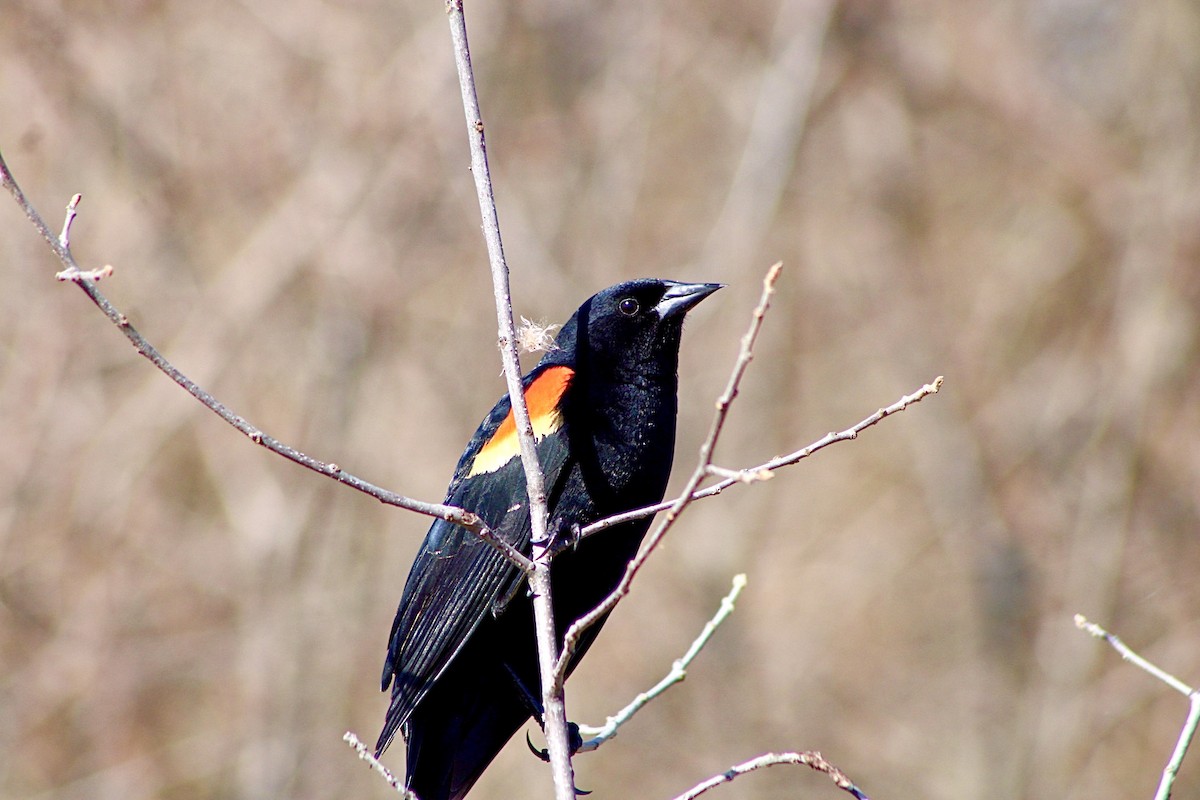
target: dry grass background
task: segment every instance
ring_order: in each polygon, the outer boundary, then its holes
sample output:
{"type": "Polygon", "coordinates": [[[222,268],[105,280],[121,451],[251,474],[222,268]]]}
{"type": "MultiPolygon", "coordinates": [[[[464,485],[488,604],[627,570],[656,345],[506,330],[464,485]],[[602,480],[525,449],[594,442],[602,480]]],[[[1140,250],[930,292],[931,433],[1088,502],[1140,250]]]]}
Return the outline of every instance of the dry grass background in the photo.
{"type": "MultiPolygon", "coordinates": [[[[1072,627],[1071,614],[1086,613],[1186,680],[1200,682],[1200,7],[1185,1],[1041,0],[559,2],[468,3],[468,15],[518,312],[559,321],[596,288],[647,274],[731,284],[692,316],[682,353],[679,464],[690,464],[769,263],[786,262],[782,287],[718,456],[732,467],[802,445],[945,373],[941,395],[773,480],[696,506],[654,561],[570,686],[571,717],[595,722],[656,679],[692,638],[738,570],[751,578],[741,606],[688,676],[599,753],[578,759],[579,783],[602,798],[666,798],[734,762],[768,749],[819,748],[877,798],[1149,798],[1186,712],[1184,701],[1072,627]]],[[[71,192],[85,195],[73,242],[84,264],[117,266],[104,290],[175,363],[271,434],[378,483],[437,501],[465,438],[502,390],[486,269],[446,23],[439,2],[5,0],[0,35],[0,146],[33,200],[57,222],[71,192]]],[[[374,737],[386,703],[376,685],[387,631],[410,558],[427,526],[256,449],[150,368],[74,288],[54,283],[55,262],[12,202],[0,201],[0,339],[0,796],[15,798],[223,798],[388,796],[339,739],[346,728],[374,737]]],[[[515,740],[472,797],[549,797],[546,773],[515,740]]],[[[820,776],[780,767],[720,790],[723,798],[842,796],[820,776]]],[[[1200,795],[1196,753],[1176,784],[1179,799],[1200,795]]]]}

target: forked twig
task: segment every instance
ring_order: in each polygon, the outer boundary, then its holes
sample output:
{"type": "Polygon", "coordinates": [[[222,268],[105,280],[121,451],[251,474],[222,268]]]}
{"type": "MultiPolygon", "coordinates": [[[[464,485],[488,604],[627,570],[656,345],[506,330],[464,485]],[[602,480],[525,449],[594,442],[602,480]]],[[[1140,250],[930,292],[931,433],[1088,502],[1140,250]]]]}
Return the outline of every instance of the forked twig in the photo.
{"type": "MultiPolygon", "coordinates": [[[[880,409],[853,426],[839,432],[832,432],[803,448],[760,464],[738,470],[724,470],[710,466],[709,473],[728,473],[718,482],[692,493],[691,500],[699,500],[717,495],[735,484],[758,481],[784,467],[794,465],[832,444],[857,438],[858,434],[888,417],[896,414],[940,390],[944,380],[941,375],[914,392],[901,398],[891,405],[880,409]]],[[[671,508],[676,501],[667,501],[606,518],[583,528],[580,533],[581,539],[625,522],[649,516],[671,508]]]]}
{"type": "Polygon", "coordinates": [[[69,269],[79,270],[68,248],[70,222],[74,220],[75,210],[81,197],[78,193],[73,197],[67,208],[67,216],[61,236],[55,236],[39,213],[25,195],[14,178],[0,151],[0,182],[12,195],[27,217],[50,246],[62,263],[69,269]]]}
{"type": "Polygon", "coordinates": [[[448,521],[468,529],[498,549],[527,573],[532,569],[532,561],[493,533],[476,514],[453,506],[417,500],[382,488],[345,471],[336,463],[318,460],[273,438],[219,401],[167,360],[96,287],[96,281],[112,272],[111,266],[96,271],[80,269],[69,247],[69,232],[82,196],[75,194],[68,206],[62,234],[55,235],[21,189],[0,153],[0,181],[13,196],[58,258],[64,269],[55,275],[58,280],[71,282],[78,286],[120,331],[142,356],[223,420],[245,435],[253,442],[301,466],[335,480],[387,504],[448,521]]]}
{"type": "Polygon", "coordinates": [[[1107,641],[1123,658],[1172,688],[1188,697],[1189,703],[1189,713],[1177,741],[1172,754],[1164,770],[1154,800],[1166,800],[1170,798],[1173,785],[1183,760],[1200,724],[1200,690],[1190,686],[1133,651],[1120,638],[1098,625],[1089,621],[1083,615],[1075,614],[1074,621],[1076,626],[1093,636],[1107,641]]]}
{"type": "Polygon", "coordinates": [[[731,590],[722,600],[718,611],[707,623],[683,656],[673,663],[670,671],[652,688],[639,694],[624,708],[614,715],[607,718],[605,725],[599,727],[579,726],[580,733],[592,737],[584,741],[578,752],[586,752],[594,750],[617,735],[619,728],[628,721],[647,704],[662,694],[672,686],[685,680],[690,664],[708,643],[717,629],[733,613],[738,597],[747,584],[746,574],[738,574],[733,578],[731,590]]]}

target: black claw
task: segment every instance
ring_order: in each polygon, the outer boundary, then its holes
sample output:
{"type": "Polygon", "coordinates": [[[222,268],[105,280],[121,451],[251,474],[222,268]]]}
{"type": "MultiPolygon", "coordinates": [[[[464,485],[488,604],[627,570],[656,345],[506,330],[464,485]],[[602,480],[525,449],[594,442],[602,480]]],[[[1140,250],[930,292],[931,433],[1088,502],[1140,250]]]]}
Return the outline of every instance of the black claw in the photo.
{"type": "Polygon", "coordinates": [[[531,753],[537,757],[542,761],[546,763],[550,762],[549,751],[546,749],[540,750],[534,747],[530,738],[528,730],[526,734],[527,745],[531,753]]]}
{"type": "MultiPolygon", "coordinates": [[[[572,722],[568,722],[568,737],[569,751],[571,756],[576,755],[582,746],[583,741],[578,724],[572,722]]],[[[547,749],[538,749],[533,745],[528,732],[526,734],[527,745],[530,751],[541,760],[548,763],[549,761],[549,753],[547,749]]],[[[577,790],[576,793],[585,795],[591,792],[577,790]]],[[[544,725],[540,719],[537,719],[538,725],[544,729],[544,725]]]]}
{"type": "MultiPolygon", "coordinates": [[[[549,763],[550,759],[548,750],[535,748],[527,731],[526,736],[527,746],[532,754],[545,763],[549,763]]],[[[575,796],[580,797],[592,794],[591,790],[582,790],[576,786],[572,788],[575,796]]],[[[572,742],[576,739],[579,739],[578,726],[573,723],[569,723],[572,730],[572,742]]],[[[576,752],[577,746],[572,744],[572,755],[576,752]]]]}
{"type": "Polygon", "coordinates": [[[564,524],[561,520],[557,520],[552,523],[552,529],[549,534],[550,545],[549,547],[552,557],[568,549],[575,550],[582,539],[582,527],[577,523],[564,524]]]}

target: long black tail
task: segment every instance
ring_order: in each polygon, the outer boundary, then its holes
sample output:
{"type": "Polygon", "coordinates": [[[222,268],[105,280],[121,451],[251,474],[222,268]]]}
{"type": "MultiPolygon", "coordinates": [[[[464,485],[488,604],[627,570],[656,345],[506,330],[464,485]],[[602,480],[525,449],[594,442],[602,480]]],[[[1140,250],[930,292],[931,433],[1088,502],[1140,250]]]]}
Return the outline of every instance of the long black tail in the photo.
{"type": "MultiPolygon", "coordinates": [[[[461,800],[508,741],[530,717],[530,712],[508,676],[492,673],[467,676],[463,679],[440,682],[414,711],[404,730],[407,741],[407,787],[423,800],[461,800]],[[443,691],[446,686],[454,691],[443,691]]],[[[468,664],[468,660],[460,659],[457,664],[468,664]]]]}

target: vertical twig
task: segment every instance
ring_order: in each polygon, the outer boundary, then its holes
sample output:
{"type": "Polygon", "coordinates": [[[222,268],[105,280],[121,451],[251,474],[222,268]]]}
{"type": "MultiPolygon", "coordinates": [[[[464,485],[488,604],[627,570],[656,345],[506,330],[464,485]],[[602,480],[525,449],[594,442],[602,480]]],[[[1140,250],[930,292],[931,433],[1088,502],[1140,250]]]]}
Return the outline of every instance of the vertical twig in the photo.
{"type": "Polygon", "coordinates": [[[547,533],[547,510],[543,476],[536,451],[536,444],[523,393],[511,302],[508,267],[505,261],[487,159],[484,128],[473,76],[462,0],[448,0],[446,7],[450,27],[468,131],[472,171],[475,181],[491,268],[498,321],[500,350],[526,476],[531,518],[533,569],[527,574],[533,599],[541,680],[544,728],[558,800],[575,800],[574,779],[568,740],[564,693],[561,682],[554,680],[558,652],[552,606],[547,533]]]}

